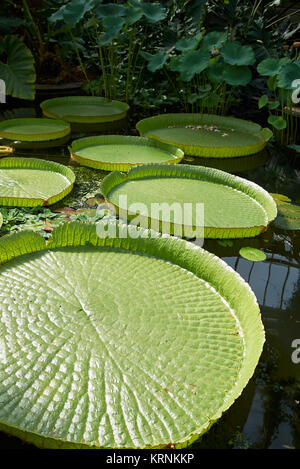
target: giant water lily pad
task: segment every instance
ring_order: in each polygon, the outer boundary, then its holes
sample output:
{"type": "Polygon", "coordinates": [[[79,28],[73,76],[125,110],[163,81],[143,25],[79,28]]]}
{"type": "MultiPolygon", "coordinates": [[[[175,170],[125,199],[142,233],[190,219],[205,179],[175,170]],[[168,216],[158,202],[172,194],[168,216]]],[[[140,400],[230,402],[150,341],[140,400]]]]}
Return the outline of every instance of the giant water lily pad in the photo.
{"type": "Polygon", "coordinates": [[[159,115],[141,120],[136,125],[140,135],[177,146],[183,150],[185,154],[198,156],[211,157],[235,157],[253,154],[259,152],[264,148],[271,137],[273,133],[267,128],[263,128],[257,124],[239,119],[206,114],[182,114],[169,114],[159,115]]]}
{"type": "MultiPolygon", "coordinates": [[[[257,301],[248,284],[224,262],[212,254],[185,241],[167,237],[152,238],[150,232],[122,225],[114,238],[97,236],[101,225],[72,223],[62,225],[54,230],[48,243],[36,233],[24,232],[0,239],[0,314],[1,334],[0,391],[1,395],[0,429],[41,447],[60,448],[155,448],[184,447],[206,431],[232,404],[241,393],[255,370],[264,344],[264,331],[257,301]]],[[[102,225],[109,230],[117,226],[102,225]]]]}
{"type": "Polygon", "coordinates": [[[148,163],[179,163],[185,154],[180,149],[170,145],[154,141],[155,140],[139,137],[111,135],[106,136],[86,137],[73,141],[70,152],[73,159],[83,165],[109,171],[115,170],[128,171],[130,167],[137,165],[148,163]]]}
{"type": "Polygon", "coordinates": [[[17,118],[15,119],[11,119],[0,122],[0,137],[5,139],[28,142],[42,142],[61,139],[70,134],[70,126],[65,122],[58,120],[39,118],[17,118]]]}
{"type": "Polygon", "coordinates": [[[100,123],[109,122],[122,119],[126,116],[129,106],[125,103],[100,97],[88,96],[71,96],[69,97],[65,97],[53,98],[42,102],[41,107],[44,115],[51,118],[64,120],[71,123],[100,123]]]}
{"type": "Polygon", "coordinates": [[[277,211],[276,204],[271,196],[259,186],[242,178],[231,175],[217,169],[187,165],[145,165],[132,168],[127,175],[118,172],[114,172],[105,177],[101,184],[101,191],[107,200],[115,207],[121,218],[125,217],[134,223],[160,231],[192,238],[202,236],[200,228],[204,225],[204,238],[230,238],[253,237],[266,230],[270,222],[276,217],[277,211]],[[204,221],[201,217],[201,207],[203,203],[204,213],[204,221]]]}
{"type": "Polygon", "coordinates": [[[0,205],[5,206],[20,206],[31,207],[52,204],[63,198],[72,190],[75,180],[75,176],[72,170],[60,164],[53,162],[30,158],[20,158],[8,157],[0,160],[0,205]]]}

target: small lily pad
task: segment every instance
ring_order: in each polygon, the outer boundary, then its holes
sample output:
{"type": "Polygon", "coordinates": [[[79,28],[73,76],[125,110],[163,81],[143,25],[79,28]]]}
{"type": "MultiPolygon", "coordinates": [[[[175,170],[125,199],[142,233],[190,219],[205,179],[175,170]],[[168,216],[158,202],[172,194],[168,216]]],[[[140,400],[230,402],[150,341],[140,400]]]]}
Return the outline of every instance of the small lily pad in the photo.
{"type": "Polygon", "coordinates": [[[266,254],[262,251],[258,249],[250,247],[244,247],[240,249],[239,254],[244,258],[248,260],[257,262],[266,260],[266,254]]]}

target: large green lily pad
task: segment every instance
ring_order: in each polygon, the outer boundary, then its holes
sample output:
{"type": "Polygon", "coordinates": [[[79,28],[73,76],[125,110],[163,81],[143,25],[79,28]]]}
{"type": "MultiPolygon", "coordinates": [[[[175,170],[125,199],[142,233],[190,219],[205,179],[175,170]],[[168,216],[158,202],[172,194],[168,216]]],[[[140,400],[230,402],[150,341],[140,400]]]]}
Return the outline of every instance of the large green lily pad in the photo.
{"type": "Polygon", "coordinates": [[[264,148],[271,137],[273,133],[267,128],[263,128],[257,124],[239,119],[206,114],[182,114],[169,114],[159,115],[144,119],[138,122],[136,126],[141,136],[151,138],[177,146],[183,150],[185,154],[190,155],[209,157],[235,157],[254,154],[260,151],[264,148]]]}
{"type": "Polygon", "coordinates": [[[45,116],[56,119],[60,119],[72,123],[100,123],[109,122],[122,119],[125,117],[129,108],[128,104],[121,102],[100,97],[88,96],[72,96],[68,97],[64,97],[54,98],[44,101],[40,105],[45,116]]]}
{"type": "MultiPolygon", "coordinates": [[[[41,447],[60,448],[145,448],[184,447],[206,431],[229,408],[245,387],[258,362],[264,342],[264,331],[256,298],[247,283],[222,260],[204,250],[182,240],[168,237],[152,238],[150,232],[122,225],[114,238],[97,236],[100,225],[70,223],[55,229],[48,243],[36,233],[26,232],[4,237],[0,241],[0,313],[1,335],[0,390],[1,396],[0,429],[41,447]]],[[[116,225],[102,225],[109,229],[116,225]]]]}
{"type": "Polygon", "coordinates": [[[107,136],[86,137],[74,141],[69,149],[73,159],[83,165],[99,169],[110,171],[114,170],[127,171],[133,166],[148,163],[179,163],[185,154],[180,149],[170,145],[154,141],[155,140],[140,137],[112,135],[107,136]]]}
{"type": "Polygon", "coordinates": [[[70,134],[70,125],[65,122],[58,120],[39,118],[18,118],[14,119],[11,119],[0,122],[0,137],[5,139],[17,141],[32,142],[42,142],[61,139],[70,134]]]}
{"type": "Polygon", "coordinates": [[[52,204],[63,198],[72,190],[75,180],[75,176],[72,170],[58,163],[31,158],[22,158],[8,157],[0,160],[0,205],[5,206],[21,206],[32,207],[52,204]]]}
{"type": "Polygon", "coordinates": [[[118,172],[114,172],[105,177],[101,184],[101,192],[114,207],[121,218],[125,217],[134,223],[139,223],[146,228],[150,227],[159,231],[189,237],[200,237],[195,231],[201,235],[200,227],[204,224],[204,238],[230,238],[253,237],[266,230],[270,222],[276,217],[277,211],[276,204],[271,196],[259,186],[246,180],[213,168],[200,167],[188,165],[145,165],[132,168],[127,175],[118,172]],[[201,218],[201,208],[198,204],[204,204],[204,221],[201,218]]]}

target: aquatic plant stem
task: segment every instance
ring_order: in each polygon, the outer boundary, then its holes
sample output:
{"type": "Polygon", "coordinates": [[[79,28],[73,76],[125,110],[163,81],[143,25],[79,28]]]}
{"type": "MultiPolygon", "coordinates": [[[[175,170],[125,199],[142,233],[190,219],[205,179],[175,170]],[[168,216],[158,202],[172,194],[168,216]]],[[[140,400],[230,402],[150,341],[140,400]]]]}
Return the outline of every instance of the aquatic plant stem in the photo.
{"type": "Polygon", "coordinates": [[[72,32],[71,27],[68,26],[68,31],[72,41],[76,55],[78,59],[81,69],[86,79],[90,90],[92,94],[93,96],[94,94],[94,93],[90,85],[90,81],[88,77],[86,69],[82,61],[79,50],[72,32]]]}

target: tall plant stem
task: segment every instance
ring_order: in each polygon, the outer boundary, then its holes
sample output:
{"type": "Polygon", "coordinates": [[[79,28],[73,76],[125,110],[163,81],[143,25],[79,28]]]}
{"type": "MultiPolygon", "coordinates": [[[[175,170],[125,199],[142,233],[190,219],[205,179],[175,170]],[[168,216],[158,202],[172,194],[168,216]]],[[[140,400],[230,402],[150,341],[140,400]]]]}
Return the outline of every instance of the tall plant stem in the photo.
{"type": "Polygon", "coordinates": [[[87,74],[86,68],[83,63],[81,58],[79,50],[72,32],[71,28],[68,25],[68,31],[70,35],[74,48],[75,52],[77,57],[82,71],[87,81],[89,88],[92,93],[93,96],[94,94],[90,85],[90,81],[87,74]]]}
{"type": "Polygon", "coordinates": [[[37,24],[34,20],[33,18],[27,2],[27,0],[22,0],[25,13],[31,22],[35,32],[37,38],[41,49],[45,48],[44,47],[44,44],[39,28],[37,24]]]}
{"type": "Polygon", "coordinates": [[[99,32],[98,30],[96,18],[94,12],[93,14],[93,24],[95,32],[98,49],[98,53],[101,67],[103,81],[104,87],[104,94],[106,98],[109,98],[110,92],[109,94],[109,89],[106,71],[102,49],[102,48],[99,43],[99,32]]]}

